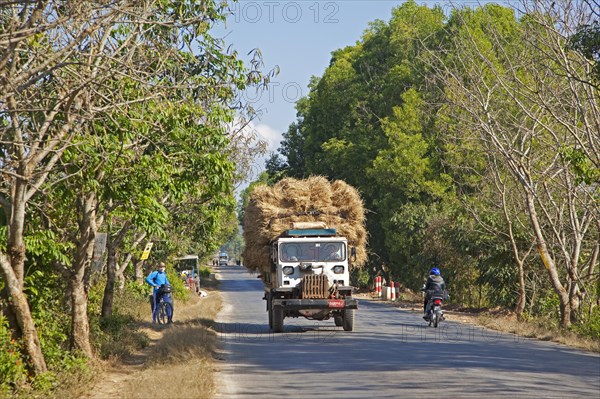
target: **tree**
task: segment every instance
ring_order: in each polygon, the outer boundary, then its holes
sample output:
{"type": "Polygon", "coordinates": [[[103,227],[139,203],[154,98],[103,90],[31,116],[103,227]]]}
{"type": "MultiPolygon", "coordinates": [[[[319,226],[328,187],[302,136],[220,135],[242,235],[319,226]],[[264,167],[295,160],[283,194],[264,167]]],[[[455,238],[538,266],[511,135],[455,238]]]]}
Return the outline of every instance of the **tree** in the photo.
{"type": "MultiPolygon", "coordinates": [[[[70,175],[58,175],[65,170],[60,162],[67,150],[78,151],[76,146],[93,139],[96,133],[93,128],[110,119],[115,111],[130,116],[129,109],[137,104],[165,102],[172,106],[191,101],[199,108],[212,111],[197,116],[197,123],[214,126],[231,120],[231,103],[236,90],[260,81],[263,77],[258,71],[245,71],[235,52],[224,53],[222,44],[208,34],[209,27],[225,17],[224,4],[190,1],[158,1],[142,2],[130,1],[105,3],[58,1],[22,1],[0,2],[0,80],[1,172],[0,203],[7,219],[8,235],[6,251],[0,251],[0,266],[16,321],[14,327],[25,340],[25,347],[34,373],[42,373],[46,368],[37,333],[23,290],[24,276],[26,209],[41,188],[69,179],[70,175]]],[[[73,303],[73,345],[87,355],[91,354],[87,333],[86,294],[84,280],[91,259],[100,197],[91,183],[106,171],[97,170],[85,176],[93,180],[81,180],[79,196],[76,201],[79,225],[76,254],[72,267],[73,303]]],[[[152,148],[152,143],[144,143],[146,149],[152,148]]]]}
{"type": "Polygon", "coordinates": [[[594,20],[584,19],[580,21],[576,32],[569,37],[571,48],[581,52],[588,60],[593,67],[595,76],[595,81],[588,82],[598,87],[598,82],[600,79],[600,19],[600,1],[596,0],[583,0],[592,14],[596,19],[594,20]]]}
{"type": "MultiPolygon", "coordinates": [[[[573,153],[582,156],[592,174],[597,166],[598,136],[591,131],[597,131],[598,95],[591,91],[589,68],[582,67],[586,62],[580,54],[566,51],[568,19],[560,19],[561,13],[554,13],[552,5],[537,1],[524,5],[534,7],[523,17],[519,29],[509,28],[516,24],[512,11],[495,5],[488,5],[474,12],[465,10],[454,13],[448,31],[452,49],[444,60],[440,71],[449,105],[445,112],[457,121],[457,131],[474,133],[483,147],[494,159],[489,168],[504,166],[520,192],[529,220],[530,233],[535,239],[539,255],[560,301],[561,325],[566,328],[577,316],[581,294],[580,263],[586,256],[581,251],[589,244],[590,228],[597,217],[597,187],[586,183],[577,173],[577,163],[573,161],[573,153]]],[[[496,170],[495,176],[504,176],[496,170]]],[[[565,4],[557,2],[558,7],[565,4]]]]}

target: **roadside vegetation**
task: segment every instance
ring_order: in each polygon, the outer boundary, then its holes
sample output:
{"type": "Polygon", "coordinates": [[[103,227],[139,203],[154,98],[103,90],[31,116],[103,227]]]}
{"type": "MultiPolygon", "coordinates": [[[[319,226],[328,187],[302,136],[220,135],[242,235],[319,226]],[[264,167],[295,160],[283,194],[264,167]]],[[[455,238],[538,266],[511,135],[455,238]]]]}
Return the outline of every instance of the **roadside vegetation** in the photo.
{"type": "Polygon", "coordinates": [[[598,1],[589,0],[581,2],[540,0],[511,3],[511,8],[496,4],[460,6],[447,10],[407,1],[392,10],[390,21],[374,21],[355,44],[332,52],[331,62],[322,75],[312,79],[308,95],[297,102],[297,120],[289,126],[279,151],[267,162],[267,172],[254,184],[271,184],[285,177],[303,178],[314,174],[343,180],[357,188],[364,197],[369,235],[369,260],[363,269],[353,271],[353,284],[368,288],[378,274],[417,293],[431,267],[439,267],[450,289],[452,304],[465,308],[511,310],[518,320],[545,326],[558,334],[571,333],[599,341],[598,310],[600,299],[600,93],[598,1]]]}
{"type": "Polygon", "coordinates": [[[195,295],[183,301],[176,301],[174,324],[166,326],[149,325],[150,320],[148,311],[142,318],[136,319],[135,323],[148,338],[150,342],[142,348],[132,347],[129,353],[116,359],[110,359],[102,378],[96,381],[93,386],[88,386],[86,398],[126,397],[131,398],[146,398],[150,396],[212,398],[216,390],[214,358],[218,345],[217,335],[212,328],[221,306],[221,297],[211,284],[203,288],[209,295],[201,298],[195,295]],[[165,382],[156,385],[157,380],[165,382]]]}
{"type": "MultiPolygon", "coordinates": [[[[237,255],[243,251],[237,233],[234,187],[248,176],[254,157],[262,152],[265,144],[231,126],[254,115],[252,107],[239,101],[242,90],[266,88],[276,71],[264,72],[259,50],[246,67],[234,49],[210,34],[213,27],[227,17],[227,2],[200,1],[93,2],[0,0],[0,397],[46,397],[93,382],[105,360],[120,361],[142,351],[156,351],[136,382],[151,383],[153,370],[205,367],[186,358],[208,359],[212,340],[197,317],[173,326],[172,335],[159,335],[138,320],[148,316],[147,290],[142,279],[162,260],[173,274],[179,257],[194,253],[205,264],[227,240],[237,255]],[[206,348],[181,339],[183,334],[202,336],[206,348]],[[153,246],[148,259],[141,257],[151,242],[153,246]]],[[[354,45],[333,51],[329,67],[311,82],[309,94],[296,103],[298,119],[286,131],[280,150],[267,163],[267,170],[254,184],[271,184],[287,176],[301,178],[316,174],[356,186],[365,200],[369,236],[367,264],[352,275],[356,286],[368,287],[379,274],[415,292],[432,266],[440,267],[451,291],[451,304],[462,308],[510,310],[516,319],[599,341],[600,273],[600,89],[598,1],[534,0],[513,3],[513,9],[494,4],[445,10],[408,1],[394,8],[389,21],[374,21],[354,45]]],[[[213,384],[207,377],[197,396],[213,391],[213,384]]],[[[243,218],[245,192],[237,216],[243,218]]]]}
{"type": "Polygon", "coordinates": [[[132,309],[148,309],[143,279],[161,260],[174,268],[178,258],[192,253],[205,263],[236,230],[234,188],[251,168],[245,167],[264,146],[253,135],[242,134],[234,122],[253,117],[253,110],[239,99],[240,91],[251,88],[260,90],[274,73],[263,73],[259,51],[247,67],[233,48],[211,35],[211,29],[226,18],[227,3],[187,1],[123,1],[116,2],[28,1],[0,1],[0,390],[5,397],[17,394],[48,396],[60,391],[66,377],[84,379],[93,374],[94,359],[123,355],[129,347],[144,346],[147,340],[132,327],[129,301],[140,300],[147,304],[132,309]]]}

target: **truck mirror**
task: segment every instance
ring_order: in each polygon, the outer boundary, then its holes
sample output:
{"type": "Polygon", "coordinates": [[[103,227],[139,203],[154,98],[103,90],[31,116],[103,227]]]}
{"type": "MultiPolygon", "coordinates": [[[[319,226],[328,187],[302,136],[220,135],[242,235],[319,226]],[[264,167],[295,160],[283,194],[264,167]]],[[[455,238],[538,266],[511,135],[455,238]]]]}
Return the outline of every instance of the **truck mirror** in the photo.
{"type": "Polygon", "coordinates": [[[351,247],[351,256],[354,262],[357,258],[356,247],[351,247]]]}

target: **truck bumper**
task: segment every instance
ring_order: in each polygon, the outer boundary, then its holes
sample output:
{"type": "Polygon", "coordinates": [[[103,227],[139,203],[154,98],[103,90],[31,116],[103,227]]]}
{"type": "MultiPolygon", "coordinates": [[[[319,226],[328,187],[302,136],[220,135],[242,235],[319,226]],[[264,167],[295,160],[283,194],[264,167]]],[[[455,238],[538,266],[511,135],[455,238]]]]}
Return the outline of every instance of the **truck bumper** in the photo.
{"type": "Polygon", "coordinates": [[[285,308],[287,310],[296,310],[319,309],[328,309],[332,310],[345,309],[358,309],[358,299],[342,299],[338,300],[320,299],[272,299],[272,305],[273,307],[277,306],[285,308]]]}

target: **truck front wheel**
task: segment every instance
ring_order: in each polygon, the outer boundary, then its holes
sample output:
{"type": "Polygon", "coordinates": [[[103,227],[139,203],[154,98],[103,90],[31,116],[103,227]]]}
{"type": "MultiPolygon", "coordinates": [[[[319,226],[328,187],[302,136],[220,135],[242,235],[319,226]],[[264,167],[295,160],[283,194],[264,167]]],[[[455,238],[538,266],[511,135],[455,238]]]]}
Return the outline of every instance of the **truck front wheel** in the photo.
{"type": "Polygon", "coordinates": [[[342,321],[342,326],[344,331],[353,331],[354,327],[354,323],[355,317],[354,309],[345,309],[343,310],[342,321]]]}
{"type": "Polygon", "coordinates": [[[272,308],[272,331],[275,333],[282,333],[284,329],[284,315],[283,310],[280,306],[276,306],[272,308]]]}

